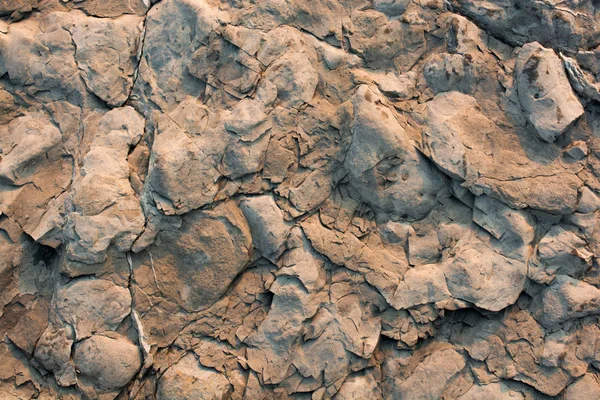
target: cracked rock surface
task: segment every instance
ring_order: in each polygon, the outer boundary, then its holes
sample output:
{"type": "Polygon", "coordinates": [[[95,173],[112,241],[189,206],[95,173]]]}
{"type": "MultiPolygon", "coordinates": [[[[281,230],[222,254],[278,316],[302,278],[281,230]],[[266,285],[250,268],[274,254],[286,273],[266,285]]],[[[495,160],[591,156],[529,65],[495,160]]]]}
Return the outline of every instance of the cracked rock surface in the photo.
{"type": "Polygon", "coordinates": [[[600,2],[593,0],[278,0],[0,0],[0,400],[181,400],[328,399],[587,400],[600,398],[600,138],[600,2]]]}

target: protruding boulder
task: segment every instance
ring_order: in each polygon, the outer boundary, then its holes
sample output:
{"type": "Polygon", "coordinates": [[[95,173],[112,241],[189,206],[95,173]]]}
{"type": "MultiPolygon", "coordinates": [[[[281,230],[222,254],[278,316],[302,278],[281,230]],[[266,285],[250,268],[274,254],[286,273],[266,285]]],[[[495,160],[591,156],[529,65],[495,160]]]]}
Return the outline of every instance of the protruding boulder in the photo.
{"type": "Polygon", "coordinates": [[[535,224],[531,215],[524,211],[512,209],[501,202],[484,195],[475,198],[473,213],[473,221],[491,234],[496,239],[501,242],[501,251],[505,256],[518,259],[523,261],[529,258],[532,252],[531,245],[535,237],[535,224]]]}
{"type": "Polygon", "coordinates": [[[19,116],[6,125],[0,126],[0,204],[0,211],[21,227],[19,228],[46,245],[57,247],[63,242],[61,229],[65,219],[59,211],[63,193],[70,187],[73,171],[73,162],[62,145],[63,138],[60,130],[46,114],[35,112],[19,116]]]}
{"type": "Polygon", "coordinates": [[[600,398],[600,380],[596,374],[592,373],[589,373],[584,375],[584,376],[568,386],[564,394],[564,400],[583,400],[596,398],[600,398]]]}
{"type": "Polygon", "coordinates": [[[526,138],[520,127],[506,127],[507,121],[501,126],[497,121],[506,117],[484,112],[480,103],[473,97],[457,91],[438,93],[427,105],[427,121],[428,129],[423,132],[424,143],[430,155],[431,160],[444,172],[478,195],[485,194],[498,200],[514,208],[532,208],[555,214],[570,214],[577,208],[578,192],[583,183],[576,173],[581,167],[576,163],[564,164],[558,156],[558,148],[548,145],[542,146],[540,141],[532,135],[526,138]]]}
{"type": "Polygon", "coordinates": [[[592,213],[600,209],[600,199],[589,187],[585,186],[581,188],[580,193],[579,203],[577,208],[577,212],[582,213],[592,213]]]}
{"type": "Polygon", "coordinates": [[[452,296],[448,289],[443,269],[437,265],[433,264],[423,265],[412,268],[407,271],[402,280],[398,285],[392,300],[390,302],[393,307],[397,309],[409,309],[420,305],[448,300],[452,296]]]}
{"type": "Polygon", "coordinates": [[[534,41],[523,46],[519,52],[515,67],[516,75],[516,84],[519,100],[530,122],[536,130],[540,138],[548,142],[552,142],[583,114],[584,109],[572,89],[560,59],[551,49],[547,49],[534,41]]]}
{"type": "Polygon", "coordinates": [[[36,163],[46,155],[50,150],[61,142],[61,134],[57,127],[53,124],[42,114],[33,114],[24,116],[14,120],[8,127],[12,134],[13,144],[11,148],[3,149],[4,155],[0,164],[0,180],[7,183],[15,185],[22,185],[28,182],[27,178],[36,163]]]}
{"type": "Polygon", "coordinates": [[[76,51],[75,57],[82,76],[89,90],[111,106],[121,106],[128,97],[132,89],[134,80],[134,71],[137,66],[138,45],[141,41],[143,23],[140,17],[129,15],[125,15],[114,19],[89,17],[78,19],[74,25],[72,33],[76,51]]]}
{"type": "Polygon", "coordinates": [[[583,281],[579,281],[564,275],[559,275],[550,286],[544,288],[540,294],[535,297],[531,308],[533,316],[545,327],[550,328],[568,320],[572,319],[600,313],[600,289],[583,281]]]}
{"type": "Polygon", "coordinates": [[[280,58],[273,62],[265,72],[265,78],[273,83],[277,89],[277,95],[281,106],[285,107],[296,108],[311,101],[314,96],[318,81],[318,73],[311,64],[309,59],[306,55],[299,52],[288,52],[280,58]]]}
{"type": "Polygon", "coordinates": [[[75,384],[76,380],[76,375],[74,367],[71,361],[71,348],[74,342],[73,338],[69,338],[68,329],[63,327],[57,327],[52,324],[50,324],[37,342],[34,354],[35,359],[39,361],[47,370],[53,372],[58,384],[62,386],[69,386],[75,384]]]}
{"type": "Polygon", "coordinates": [[[203,45],[207,43],[209,35],[219,24],[219,20],[227,17],[221,12],[203,0],[168,0],[156,4],[148,13],[145,23],[145,31],[144,48],[139,68],[139,82],[144,84],[138,88],[148,99],[156,104],[164,111],[169,111],[189,95],[197,96],[204,90],[204,83],[191,74],[195,70],[189,67],[194,52],[203,45]]]}
{"type": "Polygon", "coordinates": [[[221,168],[223,175],[231,179],[240,179],[247,175],[256,173],[260,171],[264,162],[270,139],[269,133],[266,133],[252,141],[235,140],[225,149],[225,153],[222,160],[221,168]]]}
{"type": "Polygon", "coordinates": [[[272,195],[260,195],[262,196],[249,197],[241,201],[240,207],[246,218],[251,229],[254,246],[258,249],[265,258],[275,261],[284,249],[283,246],[291,229],[291,223],[284,220],[284,214],[277,205],[272,195]]]}
{"type": "Polygon", "coordinates": [[[492,311],[498,311],[510,305],[515,303],[521,293],[525,288],[527,281],[527,267],[524,262],[507,258],[495,252],[482,243],[464,243],[455,249],[456,256],[446,261],[444,269],[448,289],[454,298],[470,302],[481,308],[492,311]]]}
{"type": "Polygon", "coordinates": [[[565,274],[580,279],[591,265],[593,254],[587,247],[586,241],[581,237],[576,234],[576,228],[565,225],[554,225],[541,240],[538,247],[539,256],[545,267],[546,272],[551,276],[558,274],[565,274]]]}
{"type": "Polygon", "coordinates": [[[237,103],[232,109],[230,114],[224,121],[224,125],[226,129],[242,137],[246,140],[253,139],[261,135],[269,128],[265,106],[259,99],[244,99],[237,103]]]}
{"type": "Polygon", "coordinates": [[[74,183],[72,199],[74,210],[69,215],[66,228],[67,254],[71,260],[92,264],[106,261],[107,250],[112,244],[118,251],[129,251],[144,227],[144,215],[139,201],[129,181],[129,166],[127,159],[129,148],[138,143],[144,131],[144,120],[132,107],[124,107],[112,110],[104,115],[100,121],[98,130],[92,142],[90,150],[84,158],[80,177],[74,183]]]}
{"type": "Polygon", "coordinates": [[[158,131],[153,144],[148,177],[150,193],[160,210],[167,215],[182,214],[203,206],[212,202],[218,190],[217,182],[220,176],[217,166],[217,162],[208,154],[178,125],[167,116],[161,116],[158,122],[158,131]]]}
{"type": "Polygon", "coordinates": [[[116,333],[108,333],[104,335],[95,335],[76,344],[73,359],[75,365],[78,371],[79,376],[101,391],[118,389],[128,384],[139,370],[142,362],[140,349],[128,339],[116,333]]]}

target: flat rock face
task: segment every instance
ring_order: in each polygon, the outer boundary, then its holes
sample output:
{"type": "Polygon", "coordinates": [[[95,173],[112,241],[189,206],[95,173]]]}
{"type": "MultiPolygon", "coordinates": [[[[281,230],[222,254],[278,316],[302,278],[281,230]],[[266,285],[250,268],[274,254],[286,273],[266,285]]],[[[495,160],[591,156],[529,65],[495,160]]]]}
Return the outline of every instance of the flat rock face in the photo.
{"type": "Polygon", "coordinates": [[[193,211],[184,217],[180,228],[176,231],[163,231],[158,234],[155,243],[147,250],[152,258],[151,262],[156,274],[157,285],[167,298],[176,302],[184,309],[190,311],[197,311],[212,304],[224,293],[235,278],[249,264],[252,245],[251,234],[246,219],[234,203],[223,203],[211,211],[193,211]]]}
{"type": "Polygon", "coordinates": [[[436,399],[441,397],[448,386],[458,375],[466,365],[464,360],[460,354],[451,349],[445,349],[434,352],[419,363],[412,373],[406,380],[396,383],[397,387],[395,391],[396,396],[404,396],[417,399],[436,399]]]}
{"type": "Polygon", "coordinates": [[[211,369],[202,367],[193,353],[189,353],[167,370],[162,376],[159,381],[157,395],[157,399],[164,400],[213,400],[226,398],[230,390],[230,384],[225,376],[211,369]]]}
{"type": "Polygon", "coordinates": [[[351,143],[344,159],[344,167],[349,171],[349,182],[360,194],[363,199],[377,209],[399,218],[410,219],[419,219],[426,215],[435,205],[437,195],[443,188],[443,176],[421,154],[414,146],[401,124],[396,121],[391,111],[385,107],[377,91],[365,86],[360,86],[352,99],[354,115],[351,143]]]}
{"type": "Polygon", "coordinates": [[[115,329],[129,313],[131,304],[131,296],[128,290],[105,280],[82,278],[71,282],[57,292],[56,304],[58,313],[70,326],[75,331],[76,337],[85,338],[92,334],[115,329]]]}
{"type": "Polygon", "coordinates": [[[600,12],[598,1],[424,0],[221,1],[217,0],[0,0],[0,399],[134,400],[367,399],[595,399],[600,397],[600,12]]]}

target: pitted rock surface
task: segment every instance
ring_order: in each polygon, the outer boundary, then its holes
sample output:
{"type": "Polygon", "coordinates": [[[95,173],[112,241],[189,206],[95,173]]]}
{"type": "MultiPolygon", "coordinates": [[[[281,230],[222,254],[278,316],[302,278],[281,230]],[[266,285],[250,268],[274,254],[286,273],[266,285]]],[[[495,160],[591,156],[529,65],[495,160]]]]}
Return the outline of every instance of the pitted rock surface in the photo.
{"type": "Polygon", "coordinates": [[[600,103],[600,2],[593,0],[325,0],[321,1],[181,0],[0,0],[0,399],[60,399],[69,400],[440,399],[584,400],[600,398],[600,103]]]}

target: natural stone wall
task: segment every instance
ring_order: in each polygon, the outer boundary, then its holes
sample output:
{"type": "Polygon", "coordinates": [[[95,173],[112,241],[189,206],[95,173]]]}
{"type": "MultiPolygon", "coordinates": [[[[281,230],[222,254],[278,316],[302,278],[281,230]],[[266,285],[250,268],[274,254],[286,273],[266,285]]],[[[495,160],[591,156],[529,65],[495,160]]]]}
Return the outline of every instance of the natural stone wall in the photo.
{"type": "Polygon", "coordinates": [[[0,400],[20,399],[179,400],[216,399],[545,399],[586,400],[600,397],[600,119],[600,3],[595,0],[153,0],[0,0],[0,400]]]}

